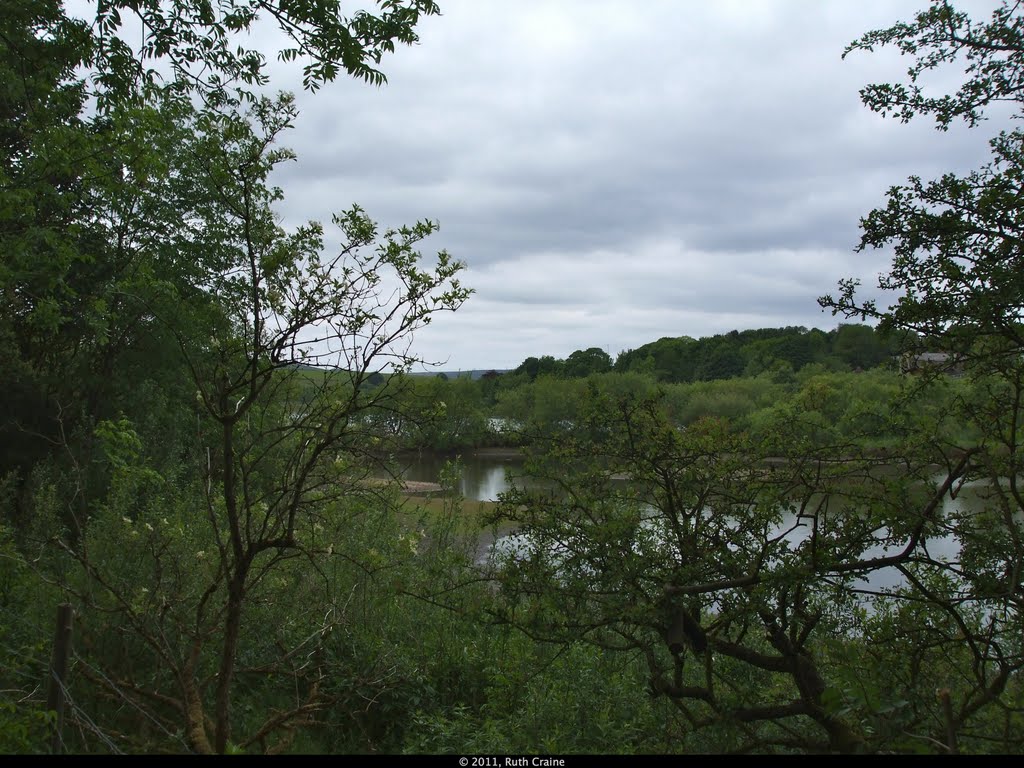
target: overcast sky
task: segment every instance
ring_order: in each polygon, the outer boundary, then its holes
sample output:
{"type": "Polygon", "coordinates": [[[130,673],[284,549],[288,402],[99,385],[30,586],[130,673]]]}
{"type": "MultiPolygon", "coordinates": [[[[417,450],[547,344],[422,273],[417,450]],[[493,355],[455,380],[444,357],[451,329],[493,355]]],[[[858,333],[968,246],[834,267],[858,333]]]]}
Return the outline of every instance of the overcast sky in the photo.
{"type": "MultiPolygon", "coordinates": [[[[343,78],[313,94],[302,93],[298,70],[274,64],[273,87],[296,91],[302,111],[296,129],[283,140],[300,155],[274,177],[287,194],[280,211],[287,224],[322,220],[356,202],[387,227],[425,218],[440,220],[441,231],[424,245],[432,252],[444,248],[467,264],[464,282],[477,292],[463,308],[419,333],[413,350],[447,369],[513,368],[529,356],[565,357],[578,348],[601,347],[613,356],[664,336],[704,336],[736,329],[798,325],[831,329],[838,322],[815,303],[843,277],[858,276],[871,286],[889,259],[884,252],[855,254],[859,218],[883,202],[886,189],[914,173],[927,178],[985,163],[988,137],[999,125],[939,132],[925,119],[907,125],[870,113],[858,100],[862,85],[901,78],[910,62],[889,50],[840,58],[846,43],[871,29],[910,19],[926,0],[714,0],[519,0],[441,0],[442,15],[421,22],[419,45],[400,50],[381,64],[390,82],[379,88],[343,78]]],[[[993,4],[978,1],[969,6],[985,17],[993,4]]]]}

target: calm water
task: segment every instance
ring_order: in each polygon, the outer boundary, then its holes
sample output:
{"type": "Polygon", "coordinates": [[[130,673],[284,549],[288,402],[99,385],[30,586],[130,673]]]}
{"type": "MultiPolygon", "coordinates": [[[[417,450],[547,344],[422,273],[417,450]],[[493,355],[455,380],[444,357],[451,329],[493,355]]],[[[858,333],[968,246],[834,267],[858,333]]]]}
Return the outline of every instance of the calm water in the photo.
{"type": "MultiPolygon", "coordinates": [[[[508,451],[460,456],[458,460],[459,476],[459,489],[462,496],[468,500],[496,501],[500,493],[510,489],[510,481],[507,474],[522,475],[523,458],[508,451]]],[[[406,458],[403,464],[402,478],[409,481],[438,482],[447,465],[455,461],[451,458],[432,454],[422,454],[418,456],[406,458]]],[[[521,476],[518,483],[529,484],[521,476]]]]}
{"type": "MultiPolygon", "coordinates": [[[[458,459],[460,493],[468,500],[496,501],[500,493],[509,489],[514,484],[520,487],[529,487],[537,485],[523,475],[523,457],[505,452],[466,455],[458,459]]],[[[406,459],[402,477],[413,481],[436,482],[452,459],[430,454],[406,459]]],[[[963,513],[981,509],[985,503],[983,486],[968,486],[961,489],[956,499],[945,498],[942,509],[947,513],[963,513]]],[[[959,555],[959,543],[952,535],[928,540],[928,551],[934,558],[955,561],[959,555]]],[[[874,589],[897,587],[904,579],[893,567],[872,573],[869,580],[860,580],[857,586],[874,589]]],[[[520,550],[530,544],[521,534],[511,533],[494,541],[489,548],[497,551],[520,550]]],[[[796,518],[790,514],[783,521],[778,531],[790,530],[786,537],[794,545],[804,538],[809,530],[806,524],[794,525],[796,518]]],[[[892,554],[879,546],[865,554],[870,557],[892,554]]],[[[487,560],[488,551],[480,553],[480,560],[487,560]]]]}

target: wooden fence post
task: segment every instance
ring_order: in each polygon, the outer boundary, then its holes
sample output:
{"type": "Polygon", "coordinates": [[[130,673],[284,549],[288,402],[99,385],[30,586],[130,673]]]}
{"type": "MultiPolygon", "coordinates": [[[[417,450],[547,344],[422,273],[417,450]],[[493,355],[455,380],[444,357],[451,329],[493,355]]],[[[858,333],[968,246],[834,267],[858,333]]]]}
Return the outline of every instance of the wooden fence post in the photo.
{"type": "Polygon", "coordinates": [[[63,750],[63,726],[65,703],[64,689],[70,657],[73,613],[71,604],[62,604],[58,606],[56,628],[54,639],[50,673],[47,688],[47,710],[55,713],[51,743],[51,753],[58,754],[63,750]]]}

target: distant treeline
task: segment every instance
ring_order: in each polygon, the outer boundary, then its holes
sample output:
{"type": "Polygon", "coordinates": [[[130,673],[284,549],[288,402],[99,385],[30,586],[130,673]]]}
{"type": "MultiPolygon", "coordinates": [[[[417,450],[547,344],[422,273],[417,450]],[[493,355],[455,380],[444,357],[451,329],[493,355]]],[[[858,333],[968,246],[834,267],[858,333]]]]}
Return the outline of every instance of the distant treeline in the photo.
{"type": "Polygon", "coordinates": [[[595,373],[615,372],[648,374],[663,382],[680,383],[726,379],[744,376],[755,376],[766,371],[781,370],[798,371],[808,364],[819,364],[830,370],[866,370],[892,361],[905,341],[863,324],[842,324],[830,332],[796,326],[737,331],[696,339],[688,336],[665,337],[637,348],[621,352],[615,360],[601,348],[578,349],[563,361],[548,355],[528,358],[512,373],[533,380],[542,375],[580,379],[595,373]]]}
{"type": "MultiPolygon", "coordinates": [[[[577,406],[591,390],[612,398],[660,396],[667,416],[677,426],[688,426],[703,418],[720,419],[728,431],[765,435],[787,409],[805,420],[813,417],[821,423],[814,428],[839,440],[856,439],[863,447],[882,448],[896,439],[886,415],[906,382],[896,361],[900,354],[923,347],[915,337],[887,335],[863,324],[844,324],[829,332],[798,327],[736,331],[700,339],[687,337],[665,338],[622,353],[615,360],[599,347],[575,351],[563,360],[551,356],[529,357],[512,372],[488,371],[474,381],[469,375],[400,377],[393,382],[379,375],[367,380],[366,387],[393,386],[400,392],[402,418],[391,425],[404,448],[442,451],[494,445],[518,445],[526,435],[550,434],[578,422],[577,406]]],[[[958,433],[959,437],[970,441],[971,435],[958,433]]],[[[927,400],[932,408],[938,400],[927,400]]]]}

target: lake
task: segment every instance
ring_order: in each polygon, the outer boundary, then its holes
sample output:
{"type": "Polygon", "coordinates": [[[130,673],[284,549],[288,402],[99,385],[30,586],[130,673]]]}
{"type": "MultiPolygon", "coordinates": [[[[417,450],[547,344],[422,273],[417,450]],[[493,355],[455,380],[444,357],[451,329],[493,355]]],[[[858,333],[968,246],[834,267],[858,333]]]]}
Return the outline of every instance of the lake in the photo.
{"type": "MultiPolygon", "coordinates": [[[[490,449],[458,457],[459,469],[459,491],[466,500],[497,501],[498,495],[511,487],[506,472],[522,475],[524,459],[518,451],[506,449],[490,449]]],[[[399,463],[402,469],[401,478],[407,481],[437,483],[447,465],[455,461],[453,457],[427,453],[400,458],[399,463]]],[[[529,483],[527,479],[520,477],[519,482],[528,488],[529,483]]]]}
{"type": "MultiPolygon", "coordinates": [[[[512,484],[526,488],[539,485],[523,475],[523,456],[514,450],[492,449],[463,455],[459,459],[459,491],[466,500],[496,501],[499,494],[510,489],[512,484]]],[[[425,453],[407,458],[402,463],[402,478],[409,481],[436,482],[453,458],[434,454],[425,453]]],[[[948,496],[943,501],[944,514],[965,513],[981,510],[985,504],[985,486],[980,484],[969,485],[962,487],[954,500],[948,496]]],[[[492,551],[520,550],[530,545],[523,535],[512,532],[487,543],[478,554],[478,561],[485,562],[492,551]]],[[[860,579],[855,585],[860,588],[881,589],[893,588],[903,583],[903,576],[894,568],[887,568],[872,573],[869,579],[860,579]]],[[[953,535],[928,540],[928,550],[932,557],[956,562],[961,546],[953,535]]],[[[804,538],[809,529],[805,523],[798,524],[795,515],[787,514],[778,528],[778,532],[790,530],[786,537],[794,545],[804,538]]],[[[877,546],[865,556],[875,557],[893,553],[877,546]]]]}

